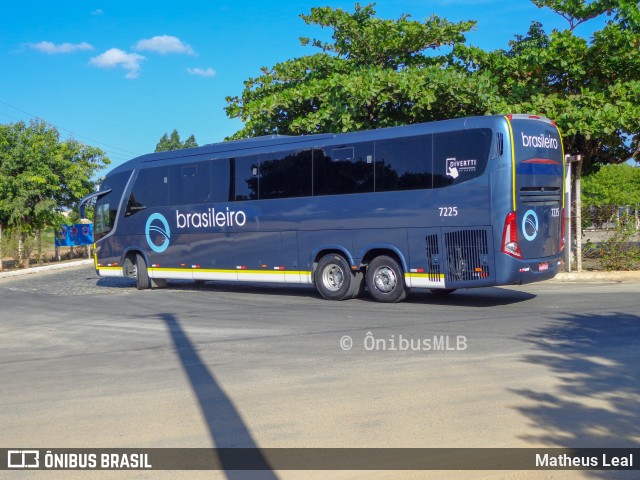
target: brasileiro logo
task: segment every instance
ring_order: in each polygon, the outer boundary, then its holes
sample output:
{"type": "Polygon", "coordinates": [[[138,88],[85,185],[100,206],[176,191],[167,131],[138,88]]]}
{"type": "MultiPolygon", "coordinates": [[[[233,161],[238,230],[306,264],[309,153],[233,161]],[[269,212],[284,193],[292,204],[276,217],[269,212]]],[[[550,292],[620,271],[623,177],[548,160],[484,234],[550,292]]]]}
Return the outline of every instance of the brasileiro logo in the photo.
{"type": "Polygon", "coordinates": [[[155,253],[162,253],[169,247],[171,233],[170,230],[169,225],[165,217],[159,213],[153,213],[147,220],[145,227],[145,234],[148,245],[155,253]],[[157,240],[161,240],[160,244],[157,240]]]}
{"type": "Polygon", "coordinates": [[[544,134],[534,135],[527,135],[523,132],[521,132],[522,138],[522,146],[525,147],[541,148],[548,149],[558,149],[559,147],[558,139],[550,135],[545,136],[544,134]]]}
{"type": "Polygon", "coordinates": [[[534,210],[528,210],[523,217],[522,224],[522,231],[524,236],[528,241],[532,241],[536,238],[538,231],[539,227],[539,223],[537,215],[534,210]]]}

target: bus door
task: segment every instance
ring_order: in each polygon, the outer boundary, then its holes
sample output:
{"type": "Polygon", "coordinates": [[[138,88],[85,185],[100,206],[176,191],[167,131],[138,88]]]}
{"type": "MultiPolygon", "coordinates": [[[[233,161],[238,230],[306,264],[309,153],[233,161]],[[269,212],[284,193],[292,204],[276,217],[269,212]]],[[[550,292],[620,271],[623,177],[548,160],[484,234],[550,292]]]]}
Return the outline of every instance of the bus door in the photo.
{"type": "MultiPolygon", "coordinates": [[[[551,257],[559,253],[562,247],[562,220],[564,165],[562,142],[556,126],[549,121],[526,118],[513,118],[512,123],[515,158],[512,160],[515,168],[513,188],[519,244],[524,259],[551,257]]],[[[548,264],[541,263],[539,269],[548,268],[548,264]]]]}

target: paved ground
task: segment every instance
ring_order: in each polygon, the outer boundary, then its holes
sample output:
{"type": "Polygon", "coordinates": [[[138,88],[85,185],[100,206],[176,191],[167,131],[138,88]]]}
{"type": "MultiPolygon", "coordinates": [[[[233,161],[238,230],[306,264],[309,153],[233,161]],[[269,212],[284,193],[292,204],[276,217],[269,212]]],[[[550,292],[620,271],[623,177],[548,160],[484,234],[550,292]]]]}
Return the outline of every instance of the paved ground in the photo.
{"type": "MultiPolygon", "coordinates": [[[[0,280],[0,420],[2,445],[52,447],[336,447],[627,447],[640,445],[640,333],[640,283],[548,283],[517,287],[461,291],[443,299],[421,292],[400,305],[383,305],[363,299],[344,302],[323,301],[313,289],[179,283],[162,290],[138,292],[125,279],[97,279],[89,266],[0,280]],[[450,350],[433,351],[435,343],[448,339],[450,350]]],[[[278,472],[267,478],[636,478],[619,472],[403,472],[278,472]]],[[[154,472],[143,473],[99,472],[39,472],[28,477],[17,473],[6,478],[224,478],[225,472],[154,472]]]]}

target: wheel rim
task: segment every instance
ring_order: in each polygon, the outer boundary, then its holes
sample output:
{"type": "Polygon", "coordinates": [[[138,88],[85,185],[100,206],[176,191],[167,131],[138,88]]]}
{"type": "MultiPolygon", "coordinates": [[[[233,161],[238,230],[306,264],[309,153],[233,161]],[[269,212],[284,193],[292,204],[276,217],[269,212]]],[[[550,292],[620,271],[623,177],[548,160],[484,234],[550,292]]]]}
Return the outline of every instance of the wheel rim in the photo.
{"type": "Polygon", "coordinates": [[[344,271],[337,265],[333,264],[325,268],[322,276],[323,286],[327,289],[331,291],[338,291],[342,286],[344,282],[344,271]]]}
{"type": "Polygon", "coordinates": [[[398,283],[398,279],[394,270],[386,266],[378,268],[375,272],[374,277],[374,282],[376,289],[383,293],[389,293],[393,291],[397,287],[398,283]]]}

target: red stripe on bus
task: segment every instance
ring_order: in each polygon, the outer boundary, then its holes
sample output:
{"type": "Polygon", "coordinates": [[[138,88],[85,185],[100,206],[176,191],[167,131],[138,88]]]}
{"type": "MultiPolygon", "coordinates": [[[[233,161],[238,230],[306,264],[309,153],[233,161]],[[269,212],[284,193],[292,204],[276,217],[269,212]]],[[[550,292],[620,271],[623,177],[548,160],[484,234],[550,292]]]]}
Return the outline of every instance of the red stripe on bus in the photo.
{"type": "Polygon", "coordinates": [[[560,162],[549,159],[532,158],[534,159],[530,159],[522,161],[521,163],[545,164],[554,164],[558,165],[562,164],[560,162]]]}

